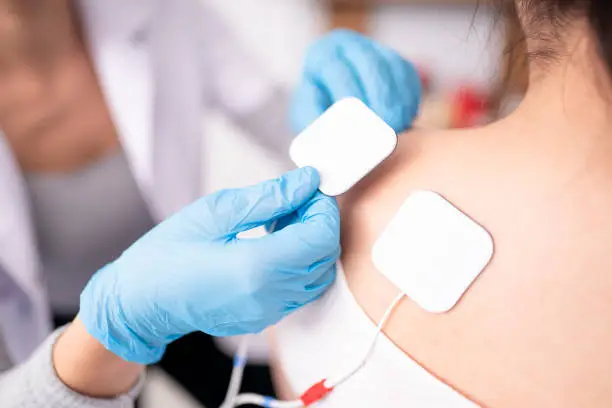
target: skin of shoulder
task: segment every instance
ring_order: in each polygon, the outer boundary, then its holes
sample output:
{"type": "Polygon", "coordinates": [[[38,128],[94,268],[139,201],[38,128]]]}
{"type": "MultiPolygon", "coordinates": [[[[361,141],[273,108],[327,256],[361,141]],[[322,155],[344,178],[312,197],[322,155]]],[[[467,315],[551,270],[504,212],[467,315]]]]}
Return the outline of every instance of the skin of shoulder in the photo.
{"type": "Polygon", "coordinates": [[[348,193],[341,197],[343,265],[351,292],[374,323],[378,321],[399,290],[377,272],[371,261],[371,247],[411,191],[423,189],[436,191],[488,230],[494,238],[495,252],[493,259],[455,308],[444,314],[430,314],[406,297],[391,318],[384,332],[408,355],[437,377],[480,405],[499,407],[574,407],[578,406],[603,407],[612,404],[612,347],[612,257],[610,249],[612,229],[608,214],[612,204],[612,166],[593,159],[589,164],[574,150],[539,143],[537,138],[510,135],[507,128],[494,125],[484,129],[453,131],[417,130],[401,135],[398,147],[392,156],[348,193]]]}

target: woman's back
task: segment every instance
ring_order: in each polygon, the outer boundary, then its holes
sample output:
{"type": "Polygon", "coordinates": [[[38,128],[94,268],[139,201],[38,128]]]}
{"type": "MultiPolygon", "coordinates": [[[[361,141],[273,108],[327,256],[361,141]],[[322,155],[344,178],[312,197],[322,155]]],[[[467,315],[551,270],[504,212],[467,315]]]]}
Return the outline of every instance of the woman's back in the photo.
{"type": "Polygon", "coordinates": [[[521,106],[505,119],[480,129],[451,131],[416,130],[402,135],[396,153],[341,199],[343,257],[339,283],[319,302],[291,317],[278,328],[278,365],[291,386],[300,385],[313,365],[318,376],[332,375],[362,355],[344,351],[354,343],[365,345],[399,290],[376,270],[370,256],[374,244],[406,198],[416,190],[434,190],[488,230],[496,244],[493,259],[455,307],[449,313],[431,314],[406,297],[398,306],[385,327],[386,336],[361,371],[332,394],[329,407],[463,407],[467,400],[491,407],[612,407],[612,152],[612,48],[607,21],[612,19],[612,6],[607,1],[516,0],[516,7],[527,36],[527,47],[530,54],[530,86],[521,106]],[[377,395],[394,394],[382,404],[375,403],[377,395]],[[310,358],[297,365],[299,352],[308,352],[310,358]],[[451,394],[445,384],[464,395],[451,394]]]}
{"type": "MultiPolygon", "coordinates": [[[[374,327],[399,290],[377,272],[370,258],[373,244],[410,193],[422,189],[436,191],[492,233],[496,249],[492,261],[453,310],[445,314],[429,314],[409,299],[404,299],[390,319],[384,331],[400,349],[436,377],[478,404],[499,407],[600,407],[612,405],[612,274],[612,223],[609,216],[612,205],[612,138],[601,131],[612,128],[606,115],[584,102],[581,90],[569,100],[554,88],[528,96],[523,105],[508,118],[482,129],[454,131],[413,131],[401,136],[397,151],[384,164],[340,200],[343,220],[342,264],[348,287],[374,327]]],[[[384,392],[385,384],[400,379],[368,378],[367,363],[360,379],[384,392]]],[[[280,357],[287,356],[283,332],[293,330],[291,320],[279,328],[280,357]]],[[[309,341],[315,347],[319,339],[318,324],[309,327],[309,341]]],[[[299,375],[287,369],[288,378],[299,375]]],[[[309,314],[308,308],[294,322],[309,314]]],[[[396,406],[406,406],[412,401],[406,400],[396,406]]]]}
{"type": "MultiPolygon", "coordinates": [[[[381,169],[380,175],[344,199],[343,263],[351,290],[368,315],[377,321],[397,290],[376,271],[370,259],[371,247],[401,203],[412,190],[427,189],[438,192],[486,228],[494,236],[495,252],[492,261],[458,305],[449,314],[431,315],[409,300],[403,302],[389,323],[387,333],[404,351],[454,387],[489,406],[562,406],[596,406],[588,391],[599,392],[610,391],[612,354],[608,345],[612,339],[612,224],[608,219],[612,201],[612,144],[607,143],[582,146],[547,136],[511,132],[501,123],[492,128],[469,132],[416,132],[403,139],[401,149],[385,167],[398,166],[391,170],[381,169]]],[[[612,394],[608,394],[606,401],[612,401],[612,394]]]]}
{"type": "MultiPolygon", "coordinates": [[[[408,298],[402,302],[387,324],[385,332],[398,347],[428,371],[473,401],[488,406],[569,406],[608,406],[612,400],[612,290],[612,224],[608,219],[612,202],[612,140],[594,138],[587,142],[578,134],[573,138],[567,133],[534,134],[511,119],[489,127],[471,131],[414,131],[404,135],[395,154],[369,177],[341,199],[343,222],[343,268],[350,291],[373,323],[378,321],[399,290],[377,272],[371,260],[372,246],[410,192],[423,189],[436,191],[487,229],[495,240],[495,253],[491,262],[457,306],[447,314],[433,314],[426,312],[408,298]]],[[[316,332],[319,323],[312,327],[310,342],[316,342],[321,335],[316,332]]],[[[280,328],[282,344],[282,330],[291,330],[291,321],[280,328]]],[[[395,380],[379,378],[366,380],[383,383],[395,380]]],[[[361,381],[367,376],[367,364],[361,381]]]]}

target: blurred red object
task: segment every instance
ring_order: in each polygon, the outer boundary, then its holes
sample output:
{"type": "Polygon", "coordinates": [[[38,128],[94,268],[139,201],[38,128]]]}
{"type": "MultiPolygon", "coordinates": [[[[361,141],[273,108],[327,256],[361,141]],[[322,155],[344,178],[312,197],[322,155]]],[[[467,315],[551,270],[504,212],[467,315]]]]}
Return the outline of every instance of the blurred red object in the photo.
{"type": "Polygon", "coordinates": [[[432,81],[430,71],[425,68],[421,66],[417,66],[417,71],[419,75],[423,93],[428,94],[431,90],[432,81]]]}
{"type": "Polygon", "coordinates": [[[453,128],[467,128],[484,124],[486,121],[490,108],[490,102],[489,97],[486,93],[471,87],[461,87],[452,97],[451,102],[451,111],[450,126],[453,128]]]}

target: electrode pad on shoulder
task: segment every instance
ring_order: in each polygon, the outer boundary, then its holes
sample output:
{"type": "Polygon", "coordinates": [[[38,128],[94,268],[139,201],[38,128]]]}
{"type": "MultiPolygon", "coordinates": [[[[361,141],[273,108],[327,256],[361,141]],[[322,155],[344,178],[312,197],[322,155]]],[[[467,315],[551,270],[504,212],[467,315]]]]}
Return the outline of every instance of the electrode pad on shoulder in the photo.
{"type": "Polygon", "coordinates": [[[321,178],[320,191],[329,196],[335,196],[343,194],[364,177],[389,156],[395,149],[397,142],[397,136],[394,130],[357,98],[346,98],[337,102],[328,109],[314,122],[296,137],[290,148],[290,156],[294,163],[299,167],[311,166],[318,170],[321,178]]]}
{"type": "Polygon", "coordinates": [[[424,309],[430,312],[439,313],[446,312],[452,309],[490,261],[493,254],[493,239],[486,230],[438,194],[430,191],[416,191],[408,197],[373,247],[372,258],[376,268],[402,291],[424,309]]]}

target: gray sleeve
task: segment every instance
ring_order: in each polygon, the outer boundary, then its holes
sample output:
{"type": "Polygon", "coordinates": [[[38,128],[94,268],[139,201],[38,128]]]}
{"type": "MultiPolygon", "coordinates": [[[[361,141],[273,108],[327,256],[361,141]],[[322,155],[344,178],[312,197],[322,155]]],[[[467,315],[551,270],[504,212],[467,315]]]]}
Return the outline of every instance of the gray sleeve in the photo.
{"type": "MultiPolygon", "coordinates": [[[[0,374],[0,407],[5,408],[128,408],[134,407],[134,400],[141,390],[144,382],[144,375],[142,375],[137,385],[125,395],[111,399],[97,399],[84,396],[73,391],[63,384],[57,376],[52,363],[52,349],[55,342],[61,333],[61,329],[54,333],[37,349],[29,360],[22,364],[0,374]]],[[[6,353],[0,352],[0,360],[6,353]]],[[[0,351],[3,349],[1,340],[0,342],[0,351]]],[[[0,361],[0,367],[4,366],[0,361]]]]}

